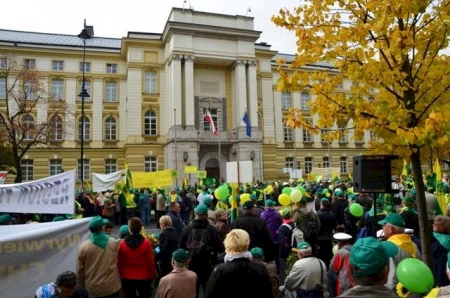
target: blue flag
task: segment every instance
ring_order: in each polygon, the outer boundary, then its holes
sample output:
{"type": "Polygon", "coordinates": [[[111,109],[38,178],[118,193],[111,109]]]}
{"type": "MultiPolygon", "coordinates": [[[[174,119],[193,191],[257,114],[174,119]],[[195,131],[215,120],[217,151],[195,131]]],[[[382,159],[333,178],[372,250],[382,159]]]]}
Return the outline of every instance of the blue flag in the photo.
{"type": "Polygon", "coordinates": [[[249,117],[247,112],[246,111],[242,119],[242,120],[246,125],[246,135],[249,137],[251,137],[251,127],[249,117]]]}

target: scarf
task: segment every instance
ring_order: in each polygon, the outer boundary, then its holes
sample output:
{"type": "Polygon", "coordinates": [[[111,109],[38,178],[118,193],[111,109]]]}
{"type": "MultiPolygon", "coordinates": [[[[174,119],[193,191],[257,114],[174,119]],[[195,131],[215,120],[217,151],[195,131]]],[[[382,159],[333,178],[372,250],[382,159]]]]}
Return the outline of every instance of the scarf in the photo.
{"type": "Polygon", "coordinates": [[[231,254],[226,254],[224,260],[225,264],[226,262],[230,262],[234,260],[242,258],[246,258],[250,260],[252,259],[252,256],[250,252],[249,251],[245,251],[245,252],[237,254],[229,255],[231,254]]]}
{"type": "Polygon", "coordinates": [[[102,232],[97,232],[95,233],[91,233],[89,237],[89,240],[95,245],[103,249],[105,249],[109,241],[110,237],[106,233],[102,232]]]}
{"type": "Polygon", "coordinates": [[[440,244],[445,248],[450,251],[450,235],[438,233],[437,232],[433,232],[434,237],[435,237],[440,244]]]}
{"type": "Polygon", "coordinates": [[[388,240],[404,250],[411,256],[416,259],[416,248],[409,235],[405,234],[397,234],[392,236],[388,239],[388,240]]]}

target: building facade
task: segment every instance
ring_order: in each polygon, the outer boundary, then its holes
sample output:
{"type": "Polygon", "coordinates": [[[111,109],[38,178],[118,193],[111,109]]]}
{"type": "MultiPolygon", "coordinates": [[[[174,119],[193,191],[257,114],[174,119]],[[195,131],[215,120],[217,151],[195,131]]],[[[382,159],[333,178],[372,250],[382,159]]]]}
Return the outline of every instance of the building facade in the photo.
{"type": "MultiPolygon", "coordinates": [[[[207,172],[209,177],[226,178],[226,163],[230,161],[252,160],[254,180],[288,179],[285,168],[300,168],[306,176],[313,167],[338,167],[344,177],[351,169],[352,157],[366,150],[371,135],[355,143],[350,132],[343,134],[338,141],[327,142],[319,135],[310,134],[307,130],[286,128],[284,124],[289,106],[300,106],[305,114],[309,113],[308,102],[315,99],[308,91],[287,93],[277,91],[277,58],[293,59],[292,55],[279,54],[266,43],[256,43],[261,32],[254,30],[253,17],[225,15],[173,8],[162,33],[129,32],[127,37],[120,39],[93,37],[86,40],[86,57],[83,65],[83,41],[76,36],[0,30],[0,53],[15,56],[33,64],[42,77],[48,92],[71,108],[59,121],[66,127],[58,145],[29,150],[22,161],[25,180],[34,180],[75,168],[81,173],[81,101],[80,94],[83,78],[83,66],[85,71],[85,88],[89,95],[85,100],[84,137],[84,178],[89,181],[92,173],[108,173],[123,169],[126,162],[132,171],[156,171],[166,169],[179,170],[178,184],[184,176],[184,166],[191,165],[207,172]],[[213,134],[204,116],[209,111],[219,135],[213,134]],[[252,128],[251,136],[246,135],[246,125],[242,119],[246,112],[252,128]]],[[[30,115],[38,121],[49,117],[48,106],[42,105],[30,115]]],[[[341,92],[348,92],[351,82],[344,82],[341,92]]],[[[8,85],[8,78],[1,78],[0,89],[8,85]]],[[[0,112],[6,107],[0,90],[0,112]]]]}

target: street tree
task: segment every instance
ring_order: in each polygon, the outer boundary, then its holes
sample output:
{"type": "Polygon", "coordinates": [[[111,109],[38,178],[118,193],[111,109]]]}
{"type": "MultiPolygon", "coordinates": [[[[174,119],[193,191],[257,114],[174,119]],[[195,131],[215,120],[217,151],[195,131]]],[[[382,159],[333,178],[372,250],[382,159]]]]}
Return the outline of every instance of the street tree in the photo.
{"type": "Polygon", "coordinates": [[[63,142],[66,130],[70,124],[63,122],[70,109],[65,102],[47,90],[45,81],[40,72],[36,70],[35,60],[4,54],[0,54],[0,139],[5,143],[7,150],[12,153],[14,167],[16,176],[15,183],[22,182],[22,160],[31,148],[40,148],[59,147],[63,142]]]}
{"type": "MultiPolygon", "coordinates": [[[[313,131],[326,127],[343,127],[347,130],[351,129],[355,140],[361,140],[365,132],[371,131],[375,137],[372,143],[374,152],[396,154],[411,162],[413,175],[417,193],[417,203],[420,221],[420,234],[424,259],[428,265],[432,265],[429,229],[427,219],[421,163],[421,148],[428,146],[445,145],[449,143],[450,117],[450,59],[446,52],[450,28],[450,0],[399,0],[395,1],[377,0],[310,0],[301,2],[294,10],[283,9],[271,19],[277,25],[294,32],[296,37],[297,55],[289,65],[279,61],[279,89],[286,91],[308,89],[315,96],[310,105],[311,113],[318,118],[317,123],[308,124],[299,107],[291,107],[286,124],[293,128],[305,127],[313,131]],[[347,88],[349,92],[341,92],[342,84],[347,88]],[[318,64],[322,67],[309,67],[318,64]]],[[[337,129],[327,135],[331,138],[337,138],[345,131],[337,129]]]]}

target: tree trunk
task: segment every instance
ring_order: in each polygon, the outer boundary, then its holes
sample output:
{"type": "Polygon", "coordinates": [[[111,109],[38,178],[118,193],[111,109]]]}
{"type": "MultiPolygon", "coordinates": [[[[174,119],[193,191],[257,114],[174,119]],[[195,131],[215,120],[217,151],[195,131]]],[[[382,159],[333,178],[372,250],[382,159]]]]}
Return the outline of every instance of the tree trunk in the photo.
{"type": "Polygon", "coordinates": [[[14,152],[14,161],[16,169],[16,177],[14,181],[16,183],[21,183],[22,181],[22,175],[21,160],[19,156],[14,152]]]}
{"type": "Polygon", "coordinates": [[[421,166],[420,149],[416,147],[416,152],[411,154],[410,158],[412,165],[412,171],[414,179],[416,192],[416,201],[418,209],[419,223],[420,231],[421,249],[424,262],[432,269],[432,264],[431,239],[431,233],[427,215],[426,207],[425,190],[421,166]]]}

